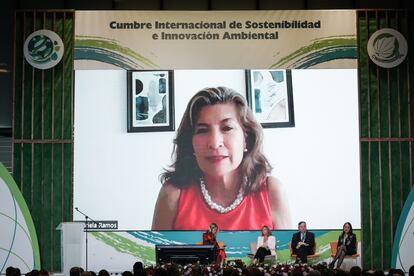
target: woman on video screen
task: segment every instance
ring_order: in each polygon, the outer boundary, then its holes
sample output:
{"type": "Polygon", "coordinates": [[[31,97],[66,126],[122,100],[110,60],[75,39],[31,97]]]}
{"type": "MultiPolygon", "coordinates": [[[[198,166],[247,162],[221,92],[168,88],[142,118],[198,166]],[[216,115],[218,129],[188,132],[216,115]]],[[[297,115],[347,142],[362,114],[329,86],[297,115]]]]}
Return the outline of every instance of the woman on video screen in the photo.
{"type": "Polygon", "coordinates": [[[269,175],[272,168],[262,151],[262,127],[255,119],[244,97],[232,89],[224,87],[202,89],[193,96],[188,104],[177,132],[174,142],[174,164],[161,175],[162,187],[159,193],[154,213],[152,230],[197,230],[206,229],[211,221],[215,221],[223,230],[256,230],[267,224],[272,229],[282,229],[290,227],[290,218],[289,209],[279,181],[274,177],[269,175]]]}

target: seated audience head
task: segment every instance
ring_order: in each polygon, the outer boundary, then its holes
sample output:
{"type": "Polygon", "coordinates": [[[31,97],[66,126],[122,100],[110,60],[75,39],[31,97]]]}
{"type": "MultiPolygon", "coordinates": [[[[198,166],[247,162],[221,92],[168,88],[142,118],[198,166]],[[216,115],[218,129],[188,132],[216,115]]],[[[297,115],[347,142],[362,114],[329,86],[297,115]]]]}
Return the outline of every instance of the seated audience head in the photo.
{"type": "Polygon", "coordinates": [[[137,262],[135,262],[133,268],[133,273],[135,276],[140,275],[141,275],[145,272],[144,271],[143,263],[139,261],[137,262]]]}
{"type": "Polygon", "coordinates": [[[372,270],[367,270],[365,269],[362,271],[362,275],[366,276],[370,276],[374,274],[374,271],[372,270]]]}
{"type": "Polygon", "coordinates": [[[15,268],[11,266],[10,266],[6,268],[6,276],[13,275],[14,273],[15,268]]]}
{"type": "Polygon", "coordinates": [[[262,236],[271,236],[272,234],[272,233],[269,227],[265,225],[262,227],[262,228],[261,232],[262,236]]]}
{"type": "Polygon", "coordinates": [[[103,269],[98,272],[98,276],[110,276],[109,272],[107,270],[103,269]]]}
{"type": "Polygon", "coordinates": [[[362,269],[358,266],[353,266],[350,270],[350,276],[361,276],[362,274],[362,269]]]}
{"type": "Polygon", "coordinates": [[[397,269],[394,268],[392,268],[389,270],[387,275],[389,276],[393,275],[395,270],[397,269]]]}
{"type": "Polygon", "coordinates": [[[122,271],[122,276],[133,276],[133,273],[129,271],[124,271],[123,273],[122,271]]]}
{"type": "Polygon", "coordinates": [[[20,276],[21,274],[20,270],[19,268],[15,268],[15,267],[10,266],[6,268],[6,276],[20,276]]]}
{"type": "Polygon", "coordinates": [[[6,268],[6,276],[13,275],[14,273],[14,267],[10,266],[6,268]]]}
{"type": "Polygon", "coordinates": [[[84,270],[80,267],[72,267],[70,270],[70,276],[80,276],[83,271],[84,273],[84,270]]]}
{"type": "Polygon", "coordinates": [[[40,271],[35,269],[30,272],[25,275],[27,276],[40,276],[40,271]]]}
{"type": "Polygon", "coordinates": [[[300,221],[298,224],[298,230],[303,233],[307,231],[307,226],[305,221],[300,221]]]}
{"type": "Polygon", "coordinates": [[[374,271],[374,274],[372,275],[377,276],[385,276],[385,274],[383,270],[378,270],[374,271]]]}
{"type": "Polygon", "coordinates": [[[409,276],[414,276],[414,265],[412,265],[409,270],[409,276]]]}
{"type": "Polygon", "coordinates": [[[162,267],[158,267],[154,270],[153,274],[154,276],[156,275],[163,276],[167,276],[168,274],[166,269],[162,267]]]}
{"type": "Polygon", "coordinates": [[[348,272],[341,269],[338,269],[337,267],[336,276],[349,276],[349,273],[348,272]]]}
{"type": "Polygon", "coordinates": [[[321,276],[321,275],[320,271],[315,269],[316,270],[312,270],[307,274],[310,276],[321,276]]]}
{"type": "Polygon", "coordinates": [[[290,272],[290,276],[303,276],[303,272],[302,271],[298,269],[295,269],[290,272]]]}
{"type": "Polygon", "coordinates": [[[388,274],[388,276],[405,276],[405,273],[400,269],[391,269],[388,274]]]}
{"type": "Polygon", "coordinates": [[[259,276],[264,275],[262,271],[257,267],[253,267],[255,266],[251,267],[248,270],[248,275],[255,276],[259,276]]]}

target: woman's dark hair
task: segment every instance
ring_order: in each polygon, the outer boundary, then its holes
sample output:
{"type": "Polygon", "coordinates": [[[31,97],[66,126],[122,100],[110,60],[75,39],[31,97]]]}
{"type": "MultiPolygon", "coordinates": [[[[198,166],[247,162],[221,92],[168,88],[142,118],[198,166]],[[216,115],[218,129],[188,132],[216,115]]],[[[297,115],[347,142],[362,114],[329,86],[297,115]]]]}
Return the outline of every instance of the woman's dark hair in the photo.
{"type": "Polygon", "coordinates": [[[218,225],[217,224],[213,222],[213,223],[210,224],[209,227],[206,232],[208,233],[212,233],[212,232],[214,228],[217,229],[218,229],[218,225]]]}
{"type": "Polygon", "coordinates": [[[174,143],[173,156],[175,160],[171,167],[161,174],[160,179],[163,184],[169,182],[178,188],[182,188],[197,182],[203,175],[197,163],[194,153],[192,142],[195,127],[199,114],[203,107],[219,104],[234,104],[237,110],[239,122],[243,129],[245,137],[247,150],[239,167],[241,174],[240,178],[248,180],[243,182],[242,186],[244,194],[256,191],[264,184],[266,175],[271,172],[272,168],[262,151],[263,131],[261,126],[254,117],[244,97],[231,88],[223,87],[206,88],[198,92],[193,96],[188,104],[178,129],[174,143]]]}
{"type": "Polygon", "coordinates": [[[267,225],[265,225],[263,226],[261,232],[262,230],[262,237],[263,235],[263,229],[267,229],[268,236],[271,236],[272,234],[272,233],[270,229],[267,225]]]}
{"type": "MultiPolygon", "coordinates": [[[[345,222],[343,226],[343,228],[348,224],[350,228],[349,235],[353,235],[353,230],[352,226],[350,222],[345,222]]],[[[343,232],[342,230],[341,238],[343,238],[345,234],[344,230],[343,232]]]]}

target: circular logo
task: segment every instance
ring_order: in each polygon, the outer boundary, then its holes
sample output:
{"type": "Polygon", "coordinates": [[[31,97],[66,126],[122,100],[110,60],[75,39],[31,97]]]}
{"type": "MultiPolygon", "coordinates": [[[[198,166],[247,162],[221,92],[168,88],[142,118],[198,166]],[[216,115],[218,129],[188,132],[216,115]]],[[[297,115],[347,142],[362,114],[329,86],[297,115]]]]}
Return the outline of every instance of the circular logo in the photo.
{"type": "Polygon", "coordinates": [[[48,69],[55,66],[61,59],[63,55],[64,50],[64,46],[62,41],[60,37],[55,32],[48,30],[38,30],[29,35],[25,41],[24,46],[24,54],[25,58],[29,64],[36,68],[41,69],[48,69]]]}
{"type": "Polygon", "coordinates": [[[388,28],[384,28],[379,30],[372,34],[368,41],[367,46],[368,55],[372,61],[376,64],[381,67],[388,68],[392,68],[397,66],[404,61],[405,57],[406,59],[408,49],[406,40],[401,33],[393,29],[388,28]]]}

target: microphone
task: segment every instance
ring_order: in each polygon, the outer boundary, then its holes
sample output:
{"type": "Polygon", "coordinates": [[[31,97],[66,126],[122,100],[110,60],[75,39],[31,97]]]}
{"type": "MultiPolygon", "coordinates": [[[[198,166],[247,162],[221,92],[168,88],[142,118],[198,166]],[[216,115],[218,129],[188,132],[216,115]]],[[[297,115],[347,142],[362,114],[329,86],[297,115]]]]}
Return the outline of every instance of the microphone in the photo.
{"type": "Polygon", "coordinates": [[[80,210],[79,209],[78,207],[73,208],[79,213],[83,215],[85,218],[85,220],[89,220],[88,219],[93,222],[97,224],[98,224],[96,221],[86,214],[80,210]]]}
{"type": "Polygon", "coordinates": [[[78,207],[73,208],[79,213],[83,215],[85,217],[86,221],[87,219],[91,219],[93,221],[90,217],[78,209],[78,207]]]}

